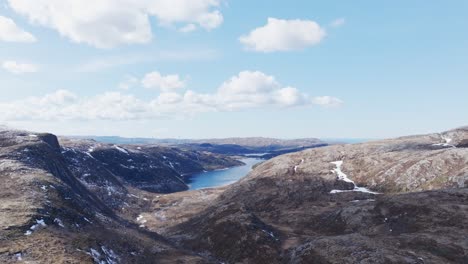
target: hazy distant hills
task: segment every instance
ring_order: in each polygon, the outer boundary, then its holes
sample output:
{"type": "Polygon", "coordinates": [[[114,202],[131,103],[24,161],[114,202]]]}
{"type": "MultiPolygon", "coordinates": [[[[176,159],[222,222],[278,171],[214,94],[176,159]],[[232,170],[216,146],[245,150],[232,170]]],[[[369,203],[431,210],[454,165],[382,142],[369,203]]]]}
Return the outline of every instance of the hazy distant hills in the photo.
{"type": "Polygon", "coordinates": [[[117,144],[142,144],[146,145],[151,144],[157,145],[174,146],[184,149],[196,151],[206,151],[214,153],[231,155],[263,154],[258,157],[265,158],[270,158],[279,155],[311,148],[320,147],[330,145],[328,143],[316,138],[290,139],[282,139],[259,137],[243,137],[212,139],[164,139],[142,138],[127,138],[115,136],[72,136],[72,138],[83,138],[95,140],[99,142],[117,144]]]}
{"type": "Polygon", "coordinates": [[[201,139],[180,139],[168,138],[164,139],[152,138],[130,138],[115,136],[69,136],[72,138],[93,139],[100,142],[118,144],[196,144],[206,143],[220,145],[227,144],[234,145],[238,145],[250,147],[261,147],[272,146],[291,147],[304,146],[324,142],[317,138],[287,139],[283,139],[260,137],[243,137],[223,138],[201,139]]]}

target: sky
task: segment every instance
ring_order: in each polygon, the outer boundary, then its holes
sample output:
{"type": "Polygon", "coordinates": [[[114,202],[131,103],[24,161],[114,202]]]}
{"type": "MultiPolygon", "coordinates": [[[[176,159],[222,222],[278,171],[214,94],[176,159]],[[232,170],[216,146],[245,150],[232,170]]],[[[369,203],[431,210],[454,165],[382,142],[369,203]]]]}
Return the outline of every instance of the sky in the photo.
{"type": "Polygon", "coordinates": [[[187,138],[212,138],[258,136],[284,138],[382,138],[443,131],[468,124],[468,2],[463,0],[441,1],[415,0],[411,1],[331,0],[323,1],[172,0],[0,0],[0,124],[33,131],[46,131],[61,135],[112,135],[128,137],[187,138]]]}

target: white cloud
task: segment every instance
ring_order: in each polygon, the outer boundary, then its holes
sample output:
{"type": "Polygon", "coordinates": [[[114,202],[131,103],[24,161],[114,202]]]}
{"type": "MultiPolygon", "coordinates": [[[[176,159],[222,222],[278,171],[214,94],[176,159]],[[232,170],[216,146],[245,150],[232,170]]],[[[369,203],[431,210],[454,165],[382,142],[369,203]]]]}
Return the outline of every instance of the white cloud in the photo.
{"type": "Polygon", "coordinates": [[[269,105],[292,106],[302,104],[307,96],[298,92],[297,89],[290,87],[282,87],[273,76],[270,76],[258,71],[243,71],[222,84],[215,95],[216,99],[221,107],[227,110],[234,110],[269,105]]]}
{"type": "Polygon", "coordinates": [[[319,44],[326,35],[326,31],[315,22],[310,20],[285,20],[273,18],[268,18],[268,22],[265,26],[254,29],[247,35],[241,36],[239,39],[246,49],[255,51],[264,52],[286,51],[303,49],[309,46],[319,44]]]}
{"type": "Polygon", "coordinates": [[[15,42],[28,43],[35,42],[37,41],[35,37],[30,33],[25,31],[17,26],[15,22],[11,19],[0,15],[0,41],[11,42],[15,42]]]}
{"type": "Polygon", "coordinates": [[[2,65],[2,68],[7,71],[11,73],[16,74],[33,73],[38,71],[38,67],[36,65],[27,63],[21,63],[14,61],[4,61],[2,65]]]}
{"type": "Polygon", "coordinates": [[[109,92],[89,97],[80,97],[66,90],[60,90],[44,96],[28,98],[10,102],[0,102],[0,120],[11,121],[34,120],[147,120],[170,116],[184,116],[207,112],[237,111],[261,107],[272,108],[282,108],[302,106],[310,106],[314,104],[326,107],[342,105],[342,101],[337,98],[326,96],[312,98],[293,87],[283,86],[273,77],[257,71],[244,71],[224,82],[214,93],[200,93],[190,90],[183,92],[177,92],[169,90],[164,90],[156,97],[144,100],[140,99],[133,95],[120,92],[109,92]]]}
{"type": "Polygon", "coordinates": [[[185,87],[185,81],[180,78],[177,74],[163,76],[159,72],[155,71],[149,73],[145,75],[141,82],[143,87],[150,89],[152,88],[156,89],[160,89],[162,91],[169,91],[174,90],[185,87]]]}
{"type": "Polygon", "coordinates": [[[149,2],[149,13],[156,16],[162,25],[168,24],[190,22],[190,24],[195,25],[196,24],[208,30],[218,27],[223,21],[223,17],[219,10],[212,10],[220,5],[220,0],[154,0],[149,2]]]}
{"type": "Polygon", "coordinates": [[[9,4],[14,11],[29,18],[30,22],[54,29],[64,36],[77,43],[85,43],[100,48],[108,48],[123,44],[140,44],[150,42],[153,37],[151,27],[150,16],[155,16],[162,25],[183,24],[181,25],[192,24],[210,30],[219,26],[223,20],[221,13],[216,9],[220,6],[219,0],[101,0],[97,1],[85,0],[8,0],[9,4]]]}
{"type": "Polygon", "coordinates": [[[339,18],[337,19],[333,21],[332,21],[330,25],[333,27],[335,27],[335,28],[343,26],[346,22],[345,18],[339,18]]]}
{"type": "Polygon", "coordinates": [[[312,102],[317,105],[319,105],[325,107],[338,107],[342,105],[343,103],[344,102],[340,99],[334,97],[328,96],[321,96],[313,98],[312,102]]]}

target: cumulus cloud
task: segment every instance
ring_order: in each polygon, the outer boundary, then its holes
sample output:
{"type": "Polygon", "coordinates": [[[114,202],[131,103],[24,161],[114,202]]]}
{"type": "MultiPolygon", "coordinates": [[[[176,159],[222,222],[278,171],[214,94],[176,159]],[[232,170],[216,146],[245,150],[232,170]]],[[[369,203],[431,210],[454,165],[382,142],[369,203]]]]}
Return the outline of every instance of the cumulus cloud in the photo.
{"type": "Polygon", "coordinates": [[[155,89],[159,89],[162,91],[169,91],[174,90],[185,87],[185,81],[181,79],[179,75],[175,74],[163,76],[159,72],[155,71],[149,73],[145,75],[141,82],[143,87],[150,89],[154,88],[155,89]]]}
{"type": "Polygon", "coordinates": [[[309,20],[301,20],[297,19],[293,20],[286,20],[274,18],[268,18],[267,24],[265,26],[254,29],[248,35],[244,35],[239,38],[240,42],[244,45],[246,49],[255,51],[264,52],[287,51],[304,49],[309,46],[318,44],[322,41],[326,34],[325,30],[320,25],[313,21],[309,20]]]}
{"type": "Polygon", "coordinates": [[[147,120],[162,117],[183,115],[183,116],[206,112],[237,111],[261,107],[274,108],[287,108],[291,107],[316,105],[325,106],[338,106],[342,103],[340,99],[328,96],[313,97],[301,92],[297,88],[281,85],[274,77],[258,71],[243,71],[222,83],[213,93],[200,93],[190,90],[177,92],[170,89],[164,90],[158,95],[151,99],[142,100],[133,95],[120,92],[109,92],[89,97],[80,97],[67,90],[62,90],[40,97],[32,97],[17,101],[0,103],[1,120],[11,121],[32,120],[78,120],[82,119],[89,120],[147,120]]]}
{"type": "Polygon", "coordinates": [[[30,33],[25,31],[16,25],[16,23],[11,19],[0,15],[0,41],[11,42],[29,43],[37,41],[35,37],[30,33]]]}
{"type": "Polygon", "coordinates": [[[291,106],[303,104],[306,100],[307,95],[299,93],[297,89],[290,87],[283,87],[276,81],[275,77],[267,75],[258,71],[241,71],[238,75],[233,77],[221,85],[216,94],[216,99],[225,110],[234,110],[246,108],[250,108],[259,106],[270,105],[291,106]]]}
{"type": "Polygon", "coordinates": [[[213,10],[212,7],[217,8],[220,4],[220,0],[154,0],[149,2],[149,13],[156,16],[159,20],[161,24],[165,25],[168,24],[189,22],[190,27],[199,26],[208,30],[218,27],[223,21],[223,17],[219,10],[213,10]]]}
{"type": "Polygon", "coordinates": [[[161,25],[178,25],[204,28],[210,30],[219,26],[223,22],[223,17],[219,10],[220,0],[101,0],[97,1],[85,0],[8,0],[10,7],[16,12],[27,17],[33,23],[54,29],[64,36],[77,43],[85,43],[100,48],[108,48],[123,44],[129,44],[148,43],[153,38],[151,29],[150,16],[156,17],[161,25]]]}
{"type": "Polygon", "coordinates": [[[16,74],[33,73],[38,71],[38,67],[36,65],[27,63],[21,63],[14,61],[4,61],[2,64],[2,68],[7,71],[11,73],[16,74]]]}

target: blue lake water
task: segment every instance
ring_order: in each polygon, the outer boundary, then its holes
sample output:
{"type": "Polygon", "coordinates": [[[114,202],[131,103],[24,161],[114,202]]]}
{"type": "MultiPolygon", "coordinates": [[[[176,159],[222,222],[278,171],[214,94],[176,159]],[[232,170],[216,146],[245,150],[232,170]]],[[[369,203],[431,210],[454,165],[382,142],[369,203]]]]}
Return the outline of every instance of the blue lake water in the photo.
{"type": "Polygon", "coordinates": [[[216,187],[227,185],[233,183],[237,181],[248,174],[252,169],[254,165],[263,161],[265,161],[261,159],[255,158],[246,158],[240,160],[246,164],[244,165],[226,169],[198,173],[190,176],[187,181],[189,186],[189,190],[196,190],[205,188],[216,187]]]}

